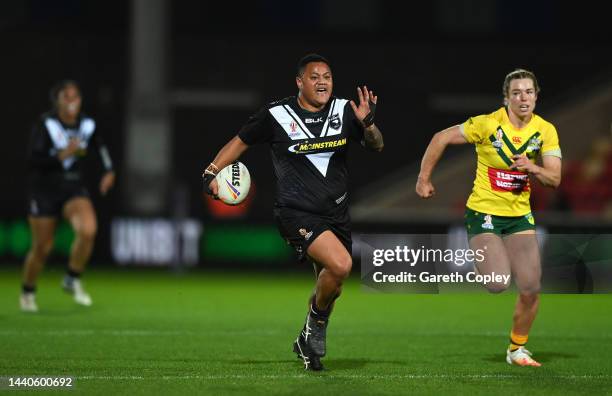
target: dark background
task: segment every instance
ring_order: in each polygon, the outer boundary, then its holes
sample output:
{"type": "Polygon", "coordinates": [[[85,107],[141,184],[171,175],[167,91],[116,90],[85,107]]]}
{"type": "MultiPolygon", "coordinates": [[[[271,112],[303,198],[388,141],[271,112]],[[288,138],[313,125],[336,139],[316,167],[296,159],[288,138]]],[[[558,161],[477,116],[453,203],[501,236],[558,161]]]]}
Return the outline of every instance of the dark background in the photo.
{"type": "MultiPolygon", "coordinates": [[[[256,93],[260,105],[296,93],[294,78],[296,61],[306,53],[317,52],[327,57],[332,63],[336,96],[355,98],[355,86],[366,84],[380,96],[376,120],[386,139],[383,156],[353,148],[350,155],[351,187],[361,187],[398,167],[417,163],[434,132],[465,120],[470,114],[443,111],[432,105],[434,95],[460,93],[498,97],[501,105],[501,87],[505,74],[520,66],[535,71],[542,87],[537,110],[545,119],[548,108],[581,95],[584,91],[610,79],[612,75],[612,31],[608,14],[589,2],[565,4],[552,1],[522,3],[506,0],[438,1],[401,3],[393,1],[290,2],[271,0],[242,3],[174,1],[168,3],[169,34],[164,44],[169,52],[167,80],[168,89],[246,90],[256,93]]],[[[96,193],[97,177],[88,179],[102,228],[96,255],[107,256],[108,221],[112,216],[131,215],[125,203],[122,176],[130,56],[131,3],[120,1],[33,0],[0,3],[0,34],[2,91],[2,166],[4,177],[0,218],[6,222],[26,217],[26,149],[32,123],[49,107],[48,89],[61,78],[74,78],[81,83],[84,96],[84,111],[94,116],[107,142],[117,168],[119,183],[110,196],[102,200],[96,193]]],[[[201,195],[201,171],[255,110],[217,107],[199,108],[176,106],[171,112],[173,141],[172,182],[188,186],[190,216],[213,223],[201,195]]],[[[271,224],[274,181],[267,147],[250,149],[241,160],[248,164],[257,190],[248,214],[240,220],[253,224],[271,224]]],[[[92,176],[101,169],[96,161],[91,161],[92,176]]],[[[482,113],[493,111],[496,107],[482,108],[482,113]]],[[[171,203],[161,215],[170,215],[171,203]]]]}

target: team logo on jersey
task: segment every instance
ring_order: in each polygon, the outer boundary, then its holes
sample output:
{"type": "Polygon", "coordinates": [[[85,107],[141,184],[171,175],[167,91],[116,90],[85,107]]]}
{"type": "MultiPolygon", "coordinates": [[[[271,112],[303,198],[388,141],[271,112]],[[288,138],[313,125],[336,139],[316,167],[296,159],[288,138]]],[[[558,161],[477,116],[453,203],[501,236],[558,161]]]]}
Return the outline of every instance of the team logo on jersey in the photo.
{"type": "Polygon", "coordinates": [[[529,140],[528,148],[527,146],[527,151],[530,152],[539,151],[541,147],[542,141],[542,140],[537,137],[534,137],[529,140]]]}
{"type": "Polygon", "coordinates": [[[311,143],[307,141],[295,144],[288,147],[288,151],[297,154],[308,154],[316,152],[330,151],[332,149],[343,146],[347,144],[347,138],[340,138],[342,139],[330,140],[321,142],[311,143]]]}
{"type": "Polygon", "coordinates": [[[504,144],[502,140],[504,135],[504,133],[500,126],[497,130],[496,132],[495,139],[492,143],[492,144],[498,151],[502,148],[504,144]]]}
{"type": "Polygon", "coordinates": [[[522,142],[522,138],[519,136],[513,136],[512,138],[512,142],[515,144],[521,144],[522,142]]]}
{"type": "Polygon", "coordinates": [[[484,216],[484,223],[480,226],[485,229],[490,229],[490,230],[494,229],[494,225],[492,223],[492,216],[489,214],[488,214],[484,216]]]}
{"type": "Polygon", "coordinates": [[[302,228],[299,229],[299,234],[303,237],[304,237],[305,240],[309,240],[312,236],[313,235],[313,231],[308,232],[306,229],[302,228]]]}
{"type": "Polygon", "coordinates": [[[339,130],[341,128],[342,124],[338,113],[335,114],[329,117],[329,127],[335,130],[339,130]]]}

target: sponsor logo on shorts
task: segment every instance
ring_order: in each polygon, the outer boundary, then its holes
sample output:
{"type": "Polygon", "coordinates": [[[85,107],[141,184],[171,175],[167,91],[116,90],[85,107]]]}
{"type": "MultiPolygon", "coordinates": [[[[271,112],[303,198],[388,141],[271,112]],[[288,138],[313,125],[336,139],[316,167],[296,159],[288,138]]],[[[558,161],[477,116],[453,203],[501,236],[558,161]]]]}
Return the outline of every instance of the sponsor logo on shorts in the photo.
{"type": "Polygon", "coordinates": [[[302,228],[300,229],[299,230],[299,234],[304,237],[305,240],[309,240],[312,236],[313,235],[313,231],[308,232],[306,229],[302,228]]]}
{"type": "Polygon", "coordinates": [[[488,167],[488,175],[491,187],[494,191],[511,192],[522,192],[529,191],[529,177],[527,173],[516,171],[504,170],[488,167]]]}
{"type": "Polygon", "coordinates": [[[532,213],[527,213],[529,214],[525,215],[525,219],[532,225],[535,225],[535,221],[533,216],[532,213]]]}
{"type": "Polygon", "coordinates": [[[494,225],[492,223],[492,217],[490,214],[486,214],[484,217],[484,223],[480,226],[485,229],[490,229],[490,230],[494,229],[494,225]]]}
{"type": "Polygon", "coordinates": [[[347,195],[347,192],[345,192],[342,196],[335,200],[336,205],[337,204],[341,204],[339,203],[343,202],[347,195]]]}

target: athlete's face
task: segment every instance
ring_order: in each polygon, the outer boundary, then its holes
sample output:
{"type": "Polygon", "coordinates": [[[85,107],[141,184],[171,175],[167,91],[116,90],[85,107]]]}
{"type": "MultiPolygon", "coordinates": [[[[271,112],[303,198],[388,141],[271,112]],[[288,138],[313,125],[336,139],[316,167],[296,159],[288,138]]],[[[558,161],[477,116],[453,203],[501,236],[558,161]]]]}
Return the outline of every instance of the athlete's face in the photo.
{"type": "Polygon", "coordinates": [[[60,113],[63,113],[73,117],[79,114],[81,108],[81,104],[82,100],[80,92],[77,87],[73,85],[69,85],[59,92],[58,97],[58,109],[60,113]]]}
{"type": "Polygon", "coordinates": [[[534,111],[537,99],[537,94],[534,85],[533,80],[529,78],[525,78],[523,79],[517,79],[511,80],[509,86],[506,98],[505,99],[506,105],[508,106],[509,112],[511,112],[520,118],[525,118],[530,116],[534,111]]]}
{"type": "Polygon", "coordinates": [[[333,87],[332,73],[328,65],[323,62],[311,62],[306,65],[303,75],[296,78],[296,82],[299,89],[299,95],[306,103],[318,109],[324,108],[331,96],[333,87]]]}

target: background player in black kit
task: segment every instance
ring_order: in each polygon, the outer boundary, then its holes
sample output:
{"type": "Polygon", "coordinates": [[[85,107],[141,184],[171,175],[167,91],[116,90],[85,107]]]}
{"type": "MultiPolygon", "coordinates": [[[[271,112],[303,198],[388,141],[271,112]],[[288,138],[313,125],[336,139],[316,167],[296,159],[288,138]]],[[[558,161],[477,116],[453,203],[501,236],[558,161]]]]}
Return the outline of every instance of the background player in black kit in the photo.
{"type": "Polygon", "coordinates": [[[269,104],[252,116],[235,137],[222,148],[203,174],[205,187],[210,194],[217,195],[218,187],[214,177],[218,171],[238,159],[245,150],[253,144],[266,143],[270,145],[277,183],[274,217],[281,234],[296,251],[300,260],[313,261],[317,275],[316,285],[304,327],[294,343],[294,350],[303,361],[306,369],[319,370],[323,368],[319,359],[325,355],[326,328],[334,302],[340,295],[343,281],[349,274],[352,267],[350,221],[348,210],[348,177],[346,158],[349,141],[355,141],[372,150],[381,151],[383,147],[382,134],[374,124],[374,114],[377,98],[367,87],[357,88],[359,104],[332,96],[333,80],[329,62],[319,55],[311,54],[299,60],[296,81],[299,94],[269,104]]]}
{"type": "Polygon", "coordinates": [[[61,286],[74,296],[74,300],[79,304],[89,306],[92,302],[90,296],[85,292],[79,278],[91,254],[97,227],[95,212],[82,178],[83,159],[92,145],[98,150],[106,171],[99,184],[101,194],[106,194],[113,185],[115,177],[110,156],[97,131],[95,121],[91,118],[81,114],[81,92],[77,83],[70,80],[60,81],[52,90],[50,94],[53,108],[50,112],[43,114],[33,129],[28,161],[30,173],[28,199],[29,214],[28,218],[32,236],[32,243],[24,264],[22,291],[20,301],[22,311],[36,312],[38,308],[35,300],[36,280],[53,246],[53,240],[58,218],[63,215],[71,225],[75,232],[75,237],[71,249],[67,272],[61,286]]]}

